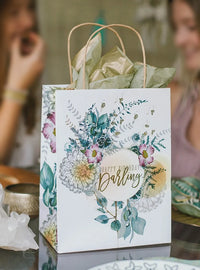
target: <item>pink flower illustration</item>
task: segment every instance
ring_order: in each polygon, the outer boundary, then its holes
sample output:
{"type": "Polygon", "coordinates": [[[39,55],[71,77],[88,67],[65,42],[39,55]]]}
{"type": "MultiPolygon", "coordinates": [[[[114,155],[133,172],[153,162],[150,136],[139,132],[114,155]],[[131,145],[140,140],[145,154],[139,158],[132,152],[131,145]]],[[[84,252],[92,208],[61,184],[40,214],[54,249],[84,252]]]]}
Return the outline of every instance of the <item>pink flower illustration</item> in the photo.
{"type": "Polygon", "coordinates": [[[143,144],[139,146],[139,151],[140,153],[139,158],[139,162],[140,166],[144,167],[148,164],[150,164],[154,161],[154,157],[152,156],[154,152],[154,148],[152,146],[148,146],[145,144],[143,144]]]}
{"type": "Polygon", "coordinates": [[[52,153],[55,153],[56,151],[56,136],[55,119],[55,112],[52,113],[47,115],[47,118],[42,130],[42,134],[43,134],[45,138],[50,140],[50,146],[52,153]]]}
{"type": "Polygon", "coordinates": [[[86,156],[88,160],[88,163],[99,163],[102,159],[102,153],[99,148],[98,144],[94,144],[96,145],[92,145],[89,150],[88,148],[85,153],[86,156]]]}

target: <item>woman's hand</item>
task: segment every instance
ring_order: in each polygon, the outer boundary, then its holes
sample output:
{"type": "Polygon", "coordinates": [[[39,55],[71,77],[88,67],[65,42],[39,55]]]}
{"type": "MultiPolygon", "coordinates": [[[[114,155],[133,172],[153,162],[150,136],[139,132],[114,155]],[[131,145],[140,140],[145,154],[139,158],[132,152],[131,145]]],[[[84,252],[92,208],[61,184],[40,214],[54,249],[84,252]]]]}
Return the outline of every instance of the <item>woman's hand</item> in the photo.
{"type": "Polygon", "coordinates": [[[29,88],[34,82],[43,70],[44,66],[44,43],[38,35],[34,33],[29,33],[29,39],[32,45],[31,49],[29,54],[23,55],[21,51],[21,39],[17,38],[13,43],[11,50],[11,56],[9,69],[8,74],[7,87],[14,90],[24,90],[29,88]]]}

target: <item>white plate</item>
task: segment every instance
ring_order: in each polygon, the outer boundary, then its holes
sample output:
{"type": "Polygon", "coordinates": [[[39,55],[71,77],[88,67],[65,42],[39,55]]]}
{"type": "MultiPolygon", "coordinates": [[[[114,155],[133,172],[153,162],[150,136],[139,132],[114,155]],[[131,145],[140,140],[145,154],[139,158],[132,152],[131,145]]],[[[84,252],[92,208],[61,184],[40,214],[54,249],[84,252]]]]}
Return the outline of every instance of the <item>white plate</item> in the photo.
{"type": "Polygon", "coordinates": [[[106,264],[89,269],[90,270],[199,270],[200,268],[200,267],[184,264],[177,262],[166,261],[148,260],[135,260],[130,261],[119,261],[106,264]]]}

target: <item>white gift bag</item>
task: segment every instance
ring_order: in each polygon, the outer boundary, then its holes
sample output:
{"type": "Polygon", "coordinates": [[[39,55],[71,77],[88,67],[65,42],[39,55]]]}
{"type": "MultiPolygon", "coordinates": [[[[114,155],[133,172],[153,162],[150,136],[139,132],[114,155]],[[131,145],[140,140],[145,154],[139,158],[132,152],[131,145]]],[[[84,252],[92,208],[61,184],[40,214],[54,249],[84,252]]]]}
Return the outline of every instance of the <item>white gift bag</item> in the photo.
{"type": "MultiPolygon", "coordinates": [[[[157,88],[127,89],[64,90],[68,85],[43,85],[42,112],[41,157],[40,200],[40,231],[58,253],[67,253],[85,251],[110,249],[169,243],[171,242],[171,188],[170,184],[171,174],[170,98],[170,89],[157,88]]],[[[145,85],[146,71],[144,66],[144,87],[145,85]]],[[[145,65],[145,54],[143,53],[145,65]]],[[[107,28],[113,25],[103,27],[107,28]]]]}

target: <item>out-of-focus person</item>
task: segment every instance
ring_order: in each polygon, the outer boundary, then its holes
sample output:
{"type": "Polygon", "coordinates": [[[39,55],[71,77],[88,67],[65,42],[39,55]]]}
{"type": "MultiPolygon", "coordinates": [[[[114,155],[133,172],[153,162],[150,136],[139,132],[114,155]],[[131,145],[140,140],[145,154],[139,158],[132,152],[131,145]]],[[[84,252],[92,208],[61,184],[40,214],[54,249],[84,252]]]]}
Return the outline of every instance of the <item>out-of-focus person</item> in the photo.
{"type": "Polygon", "coordinates": [[[177,73],[174,81],[170,86],[172,90],[171,92],[172,114],[172,177],[180,177],[195,176],[200,178],[200,0],[168,0],[169,4],[169,15],[171,20],[171,24],[174,32],[174,40],[175,46],[179,49],[180,53],[179,60],[177,66],[177,73]]]}
{"type": "Polygon", "coordinates": [[[33,166],[38,162],[40,143],[40,123],[39,110],[40,106],[39,101],[39,88],[36,92],[36,84],[44,66],[44,43],[37,33],[36,28],[36,24],[35,1],[29,0],[0,0],[0,163],[18,167],[29,167],[33,166]]]}

